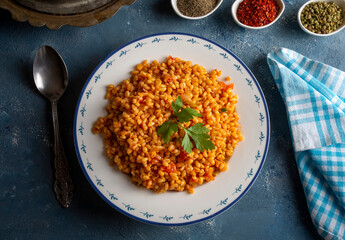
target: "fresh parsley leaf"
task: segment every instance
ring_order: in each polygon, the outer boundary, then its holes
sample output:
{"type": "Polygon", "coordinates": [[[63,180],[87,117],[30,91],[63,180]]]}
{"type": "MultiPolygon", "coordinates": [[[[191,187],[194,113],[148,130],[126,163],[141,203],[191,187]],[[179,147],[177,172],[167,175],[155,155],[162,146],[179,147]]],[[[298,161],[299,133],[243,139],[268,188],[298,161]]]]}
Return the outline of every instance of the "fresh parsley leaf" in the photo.
{"type": "Polygon", "coordinates": [[[165,143],[169,143],[170,139],[170,138],[173,133],[178,131],[178,124],[170,120],[166,122],[165,122],[158,128],[157,132],[163,139],[165,143]]]}
{"type": "Polygon", "coordinates": [[[176,100],[174,101],[176,102],[172,102],[171,105],[172,108],[174,112],[174,114],[177,114],[179,112],[183,105],[183,102],[180,96],[178,96],[176,100]]]}
{"type": "Polygon", "coordinates": [[[198,148],[202,153],[204,148],[206,150],[210,150],[215,149],[215,147],[209,135],[207,134],[202,134],[198,135],[198,138],[192,136],[193,139],[195,143],[197,148],[198,148]]]}
{"type": "Polygon", "coordinates": [[[192,126],[188,128],[188,130],[197,134],[209,133],[207,132],[209,132],[209,128],[208,130],[205,126],[204,127],[202,123],[197,123],[192,126]]]}
{"type": "Polygon", "coordinates": [[[228,110],[226,108],[222,108],[221,110],[222,112],[226,112],[228,110]]]}
{"type": "Polygon", "coordinates": [[[216,148],[211,140],[211,138],[207,133],[210,131],[201,123],[197,123],[187,129],[180,124],[190,121],[194,116],[199,117],[203,116],[198,112],[191,108],[183,108],[183,101],[179,95],[175,101],[170,104],[172,108],[175,116],[169,120],[158,127],[157,132],[163,139],[165,143],[169,143],[171,137],[173,133],[178,131],[179,125],[185,131],[185,135],[182,141],[182,146],[185,151],[190,154],[193,148],[193,144],[191,140],[193,140],[196,146],[202,153],[204,149],[207,150],[211,150],[216,148]]]}
{"type": "Polygon", "coordinates": [[[190,121],[194,116],[201,117],[202,115],[195,110],[191,108],[185,108],[180,111],[181,112],[175,113],[175,114],[178,119],[181,123],[184,123],[190,121]]]}
{"type": "MultiPolygon", "coordinates": [[[[185,130],[185,134],[188,134],[193,140],[198,150],[199,149],[202,153],[203,151],[203,149],[207,150],[211,150],[216,148],[211,140],[211,137],[207,134],[206,134],[209,130],[204,126],[201,125],[203,124],[195,124],[195,125],[187,129],[183,129],[185,130]]],[[[188,152],[186,149],[185,150],[188,152]]]]}
{"type": "Polygon", "coordinates": [[[182,146],[185,151],[189,154],[190,154],[193,148],[193,145],[191,141],[190,142],[189,134],[188,136],[186,129],[185,131],[185,135],[182,141],[182,146]]]}

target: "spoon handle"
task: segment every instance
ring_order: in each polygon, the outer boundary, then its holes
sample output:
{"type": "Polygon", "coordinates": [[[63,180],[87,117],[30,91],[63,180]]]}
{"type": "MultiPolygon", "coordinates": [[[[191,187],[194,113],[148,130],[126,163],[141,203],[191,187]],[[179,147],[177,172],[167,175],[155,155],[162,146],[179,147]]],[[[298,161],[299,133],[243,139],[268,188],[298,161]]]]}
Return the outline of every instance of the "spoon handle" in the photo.
{"type": "Polygon", "coordinates": [[[54,188],[57,200],[58,200],[59,204],[65,208],[69,207],[72,200],[73,183],[71,179],[69,174],[67,158],[66,158],[61,140],[59,127],[58,116],[57,105],[57,101],[51,101],[52,109],[52,113],[55,139],[54,144],[55,158],[54,162],[55,170],[55,177],[54,188]]]}

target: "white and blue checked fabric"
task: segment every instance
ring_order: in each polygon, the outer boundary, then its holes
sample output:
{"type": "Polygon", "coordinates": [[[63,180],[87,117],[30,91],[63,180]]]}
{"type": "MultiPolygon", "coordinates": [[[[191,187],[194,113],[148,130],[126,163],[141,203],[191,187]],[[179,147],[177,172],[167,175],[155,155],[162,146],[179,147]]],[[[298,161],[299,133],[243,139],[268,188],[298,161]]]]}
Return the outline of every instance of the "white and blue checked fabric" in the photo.
{"type": "Polygon", "coordinates": [[[281,48],[268,54],[267,58],[270,69],[285,103],[291,132],[296,161],[303,186],[311,218],[319,233],[324,239],[345,239],[345,233],[345,73],[337,69],[320,62],[314,61],[304,56],[286,48],[281,48]]]}

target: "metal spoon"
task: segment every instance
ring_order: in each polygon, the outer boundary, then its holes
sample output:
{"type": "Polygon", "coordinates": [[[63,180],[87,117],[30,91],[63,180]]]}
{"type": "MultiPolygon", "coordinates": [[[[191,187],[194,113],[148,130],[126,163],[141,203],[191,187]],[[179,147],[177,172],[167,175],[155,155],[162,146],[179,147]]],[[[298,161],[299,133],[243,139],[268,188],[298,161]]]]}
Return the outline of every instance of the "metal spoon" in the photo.
{"type": "Polygon", "coordinates": [[[33,66],[33,75],[36,86],[43,96],[50,100],[51,104],[55,139],[54,143],[55,159],[54,163],[55,169],[55,175],[54,190],[58,201],[60,205],[66,208],[70,205],[72,198],[73,184],[69,175],[67,159],[66,159],[61,141],[58,118],[57,104],[59,99],[64,93],[68,83],[68,75],[66,66],[60,55],[50,46],[42,46],[36,54],[33,66]]]}

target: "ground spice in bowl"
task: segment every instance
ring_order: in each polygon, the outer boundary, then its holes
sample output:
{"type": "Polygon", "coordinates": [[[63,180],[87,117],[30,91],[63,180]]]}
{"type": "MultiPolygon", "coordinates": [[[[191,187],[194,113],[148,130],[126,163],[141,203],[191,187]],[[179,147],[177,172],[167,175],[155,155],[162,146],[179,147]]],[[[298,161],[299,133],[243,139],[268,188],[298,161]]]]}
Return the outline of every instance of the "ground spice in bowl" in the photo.
{"type": "Polygon", "coordinates": [[[278,16],[279,8],[278,3],[274,0],[243,0],[239,5],[236,14],[238,20],[242,23],[249,26],[256,27],[260,27],[268,24],[272,22],[278,16]]]}
{"type": "Polygon", "coordinates": [[[180,12],[184,15],[190,17],[198,17],[203,16],[209,13],[210,12],[217,6],[218,0],[178,0],[177,2],[177,6],[180,12]]]}

